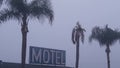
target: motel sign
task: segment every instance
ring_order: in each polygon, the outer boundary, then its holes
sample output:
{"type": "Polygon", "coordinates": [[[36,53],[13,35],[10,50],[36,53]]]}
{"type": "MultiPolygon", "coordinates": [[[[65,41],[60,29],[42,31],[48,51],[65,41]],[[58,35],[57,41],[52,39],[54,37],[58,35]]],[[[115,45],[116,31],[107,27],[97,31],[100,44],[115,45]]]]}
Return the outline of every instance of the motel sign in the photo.
{"type": "Polygon", "coordinates": [[[43,48],[30,46],[30,52],[29,56],[30,54],[29,58],[29,62],[30,64],[34,64],[47,65],[57,66],[57,65],[61,66],[65,66],[65,61],[66,63],[65,58],[66,60],[65,56],[66,54],[64,50],[59,50],[53,49],[43,48]]]}

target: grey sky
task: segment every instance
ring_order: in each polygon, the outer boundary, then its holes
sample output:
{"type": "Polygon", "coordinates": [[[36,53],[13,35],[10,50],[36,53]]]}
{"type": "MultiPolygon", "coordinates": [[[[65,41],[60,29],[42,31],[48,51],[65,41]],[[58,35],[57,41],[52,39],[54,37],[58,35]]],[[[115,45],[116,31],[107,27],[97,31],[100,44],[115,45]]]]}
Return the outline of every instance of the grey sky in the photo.
{"type": "MultiPolygon", "coordinates": [[[[29,46],[36,46],[50,48],[65,50],[66,50],[67,53],[66,58],[66,65],[69,66],[73,67],[75,62],[75,45],[72,44],[71,39],[71,33],[73,28],[76,24],[77,21],[79,21],[82,26],[82,27],[86,29],[85,38],[85,43],[83,44],[80,43],[80,67],[83,68],[106,68],[107,66],[106,58],[105,47],[100,47],[98,43],[94,41],[95,42],[90,43],[88,42],[88,38],[90,34],[92,28],[97,25],[98,26],[104,27],[104,25],[109,24],[109,27],[114,28],[119,28],[120,30],[120,23],[119,25],[120,19],[120,1],[118,0],[51,0],[55,14],[55,18],[52,26],[51,27],[48,23],[48,21],[44,21],[44,22],[44,24],[38,23],[38,21],[36,20],[32,20],[29,24],[28,42],[27,53],[27,58],[26,60],[28,64],[29,58],[29,46]]],[[[21,58],[21,40],[20,23],[19,25],[17,21],[10,20],[4,24],[0,25],[0,59],[1,59],[6,62],[20,62],[21,58]]],[[[119,51],[120,49],[120,45],[118,41],[115,45],[111,47],[111,52],[110,56],[111,62],[111,68],[119,68],[120,66],[120,58],[119,60],[120,55],[119,51]]],[[[39,21],[42,22],[43,22],[43,21],[39,21]]]]}

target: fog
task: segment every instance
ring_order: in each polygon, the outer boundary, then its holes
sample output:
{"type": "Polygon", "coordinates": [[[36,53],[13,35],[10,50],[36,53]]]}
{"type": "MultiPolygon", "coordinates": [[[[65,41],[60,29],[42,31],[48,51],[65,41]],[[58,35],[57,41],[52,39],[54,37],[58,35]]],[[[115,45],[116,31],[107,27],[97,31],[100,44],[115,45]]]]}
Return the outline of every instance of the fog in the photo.
{"type": "MultiPolygon", "coordinates": [[[[119,25],[120,19],[120,1],[118,0],[51,0],[54,12],[55,19],[54,19],[52,27],[47,20],[41,21],[36,20],[32,19],[29,23],[29,30],[27,44],[27,56],[26,63],[29,63],[29,46],[34,46],[48,48],[64,50],[66,51],[66,66],[74,67],[75,63],[75,51],[76,45],[73,45],[72,41],[71,40],[71,36],[72,30],[76,24],[77,21],[79,21],[82,27],[86,29],[85,36],[85,41],[83,45],[80,41],[80,62],[79,64],[80,68],[106,68],[107,66],[107,59],[105,51],[105,47],[100,47],[98,42],[94,41],[91,43],[90,44],[88,40],[90,33],[91,35],[91,30],[94,26],[98,26],[103,27],[107,24],[113,29],[117,29],[116,28],[120,29],[120,23],[119,25]]],[[[0,60],[4,61],[5,62],[15,62],[20,63],[21,61],[21,44],[22,40],[21,33],[21,25],[15,20],[10,20],[2,24],[0,24],[0,60]]],[[[119,52],[120,48],[120,44],[118,40],[112,47],[111,45],[110,61],[111,59],[111,68],[120,68],[120,58],[119,60],[120,54],[119,52]]]]}

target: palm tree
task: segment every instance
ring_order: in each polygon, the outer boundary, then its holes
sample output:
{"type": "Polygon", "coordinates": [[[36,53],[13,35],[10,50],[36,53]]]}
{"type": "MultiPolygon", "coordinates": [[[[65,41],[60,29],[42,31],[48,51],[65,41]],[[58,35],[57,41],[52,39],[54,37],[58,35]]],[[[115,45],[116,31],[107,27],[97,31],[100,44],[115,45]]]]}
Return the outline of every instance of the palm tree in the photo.
{"type": "Polygon", "coordinates": [[[22,40],[22,48],[21,52],[22,50],[21,57],[21,65],[22,63],[21,67],[24,68],[25,68],[26,52],[27,40],[28,26],[28,22],[31,18],[35,18],[39,19],[48,18],[50,22],[51,25],[54,17],[52,8],[50,0],[33,0],[30,2],[27,1],[29,0],[6,0],[5,4],[6,3],[8,8],[2,9],[0,12],[0,23],[3,23],[8,20],[13,19],[17,19],[21,24],[22,40]]]}
{"type": "Polygon", "coordinates": [[[79,62],[79,40],[80,38],[83,44],[84,40],[84,33],[85,29],[83,29],[79,23],[78,21],[76,25],[73,29],[72,32],[72,40],[73,44],[76,44],[76,59],[75,68],[78,68],[79,62]]]}
{"type": "Polygon", "coordinates": [[[95,27],[93,28],[92,33],[90,36],[89,41],[90,39],[90,43],[93,39],[98,41],[101,46],[105,46],[104,45],[106,46],[106,50],[105,51],[107,55],[107,60],[108,68],[110,68],[110,55],[109,57],[110,53],[110,45],[111,45],[118,40],[120,40],[120,32],[116,30],[114,30],[108,27],[108,26],[107,24],[105,28],[95,27]]]}

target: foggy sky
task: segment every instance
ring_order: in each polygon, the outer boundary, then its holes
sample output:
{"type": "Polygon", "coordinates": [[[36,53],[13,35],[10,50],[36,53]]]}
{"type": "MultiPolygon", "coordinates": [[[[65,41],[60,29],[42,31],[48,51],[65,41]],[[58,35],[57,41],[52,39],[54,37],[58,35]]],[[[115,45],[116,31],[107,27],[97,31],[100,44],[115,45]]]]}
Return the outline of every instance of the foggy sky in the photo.
{"type": "MultiPolygon", "coordinates": [[[[86,29],[85,36],[85,41],[83,45],[80,41],[80,68],[106,68],[107,66],[107,59],[105,51],[105,47],[100,47],[98,43],[99,42],[94,41],[91,43],[88,42],[88,38],[91,32],[91,30],[94,26],[98,26],[103,27],[107,24],[112,28],[114,29],[116,28],[120,29],[120,3],[119,5],[120,1],[118,0],[51,0],[54,12],[55,18],[52,26],[49,25],[47,20],[43,21],[33,20],[29,22],[29,29],[27,47],[27,57],[26,61],[28,64],[29,58],[29,46],[36,46],[48,48],[58,49],[65,50],[67,54],[66,55],[66,66],[69,66],[74,67],[75,61],[75,45],[72,44],[71,37],[72,30],[78,20],[82,26],[82,27],[86,29]]],[[[19,21],[11,20],[6,22],[5,23],[0,25],[0,60],[2,60],[5,62],[16,62],[20,63],[21,57],[21,33],[21,25],[17,22],[19,21]]],[[[120,68],[120,52],[119,54],[120,48],[120,43],[118,42],[117,42],[112,46],[111,47],[110,59],[111,61],[111,68],[120,68]]]]}

